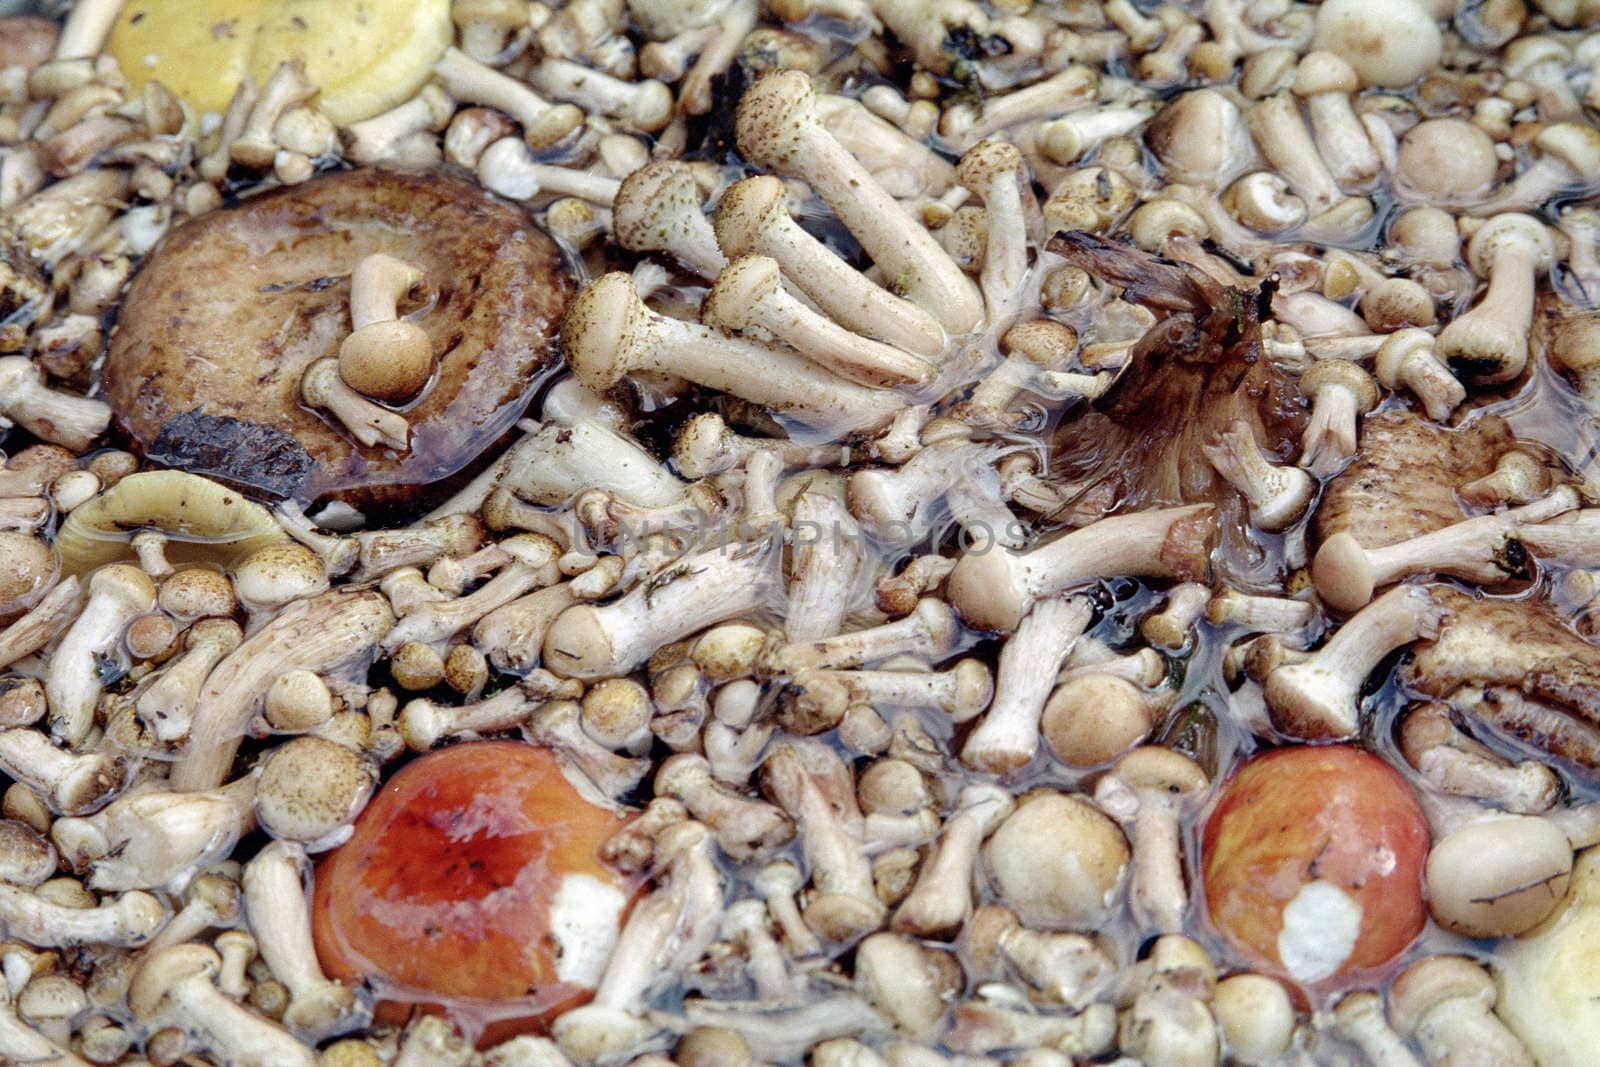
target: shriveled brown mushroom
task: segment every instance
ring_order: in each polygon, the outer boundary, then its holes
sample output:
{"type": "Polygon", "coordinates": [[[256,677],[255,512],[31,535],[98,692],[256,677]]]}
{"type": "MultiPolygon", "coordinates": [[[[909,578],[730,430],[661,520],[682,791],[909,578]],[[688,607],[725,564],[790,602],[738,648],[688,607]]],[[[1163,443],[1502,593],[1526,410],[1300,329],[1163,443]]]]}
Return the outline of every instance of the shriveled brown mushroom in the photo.
{"type": "Polygon", "coordinates": [[[359,504],[413,501],[472,464],[520,415],[572,287],[555,245],[519,208],[503,203],[470,182],[446,174],[364,169],[337,174],[250,199],[236,208],[210,213],[180,229],[146,262],[129,289],[101,379],[119,425],[153,461],[217,477],[265,495],[309,500],[330,495],[359,504]],[[439,363],[431,387],[404,415],[411,428],[408,451],[359,447],[340,426],[298,402],[301,373],[322,358],[336,358],[349,327],[349,277],[363,257],[381,252],[417,265],[429,284],[420,306],[401,305],[400,314],[425,330],[439,363]]]}

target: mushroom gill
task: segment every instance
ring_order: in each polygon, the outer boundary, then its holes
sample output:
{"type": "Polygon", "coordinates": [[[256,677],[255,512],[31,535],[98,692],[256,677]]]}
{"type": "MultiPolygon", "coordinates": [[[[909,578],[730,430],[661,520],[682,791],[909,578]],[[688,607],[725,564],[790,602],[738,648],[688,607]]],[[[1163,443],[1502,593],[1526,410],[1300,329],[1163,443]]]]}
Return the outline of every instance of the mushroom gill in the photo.
{"type": "Polygon", "coordinates": [[[1262,557],[1231,550],[1246,547],[1246,510],[1241,495],[1217,474],[1202,448],[1239,420],[1247,424],[1269,461],[1284,462],[1297,452],[1308,406],[1292,378],[1265,357],[1260,330],[1274,287],[1269,278],[1254,292],[1224,286],[1197,269],[1085,232],[1062,232],[1046,247],[1099,279],[1121,287],[1125,300],[1148,307],[1159,319],[1132,349],[1130,365],[1085,415],[1059,425],[1051,445],[1051,476],[1072,500],[1068,508],[1056,517],[1076,526],[1109,513],[1208,501],[1221,505],[1224,535],[1223,570],[1230,580],[1240,582],[1262,557]]]}

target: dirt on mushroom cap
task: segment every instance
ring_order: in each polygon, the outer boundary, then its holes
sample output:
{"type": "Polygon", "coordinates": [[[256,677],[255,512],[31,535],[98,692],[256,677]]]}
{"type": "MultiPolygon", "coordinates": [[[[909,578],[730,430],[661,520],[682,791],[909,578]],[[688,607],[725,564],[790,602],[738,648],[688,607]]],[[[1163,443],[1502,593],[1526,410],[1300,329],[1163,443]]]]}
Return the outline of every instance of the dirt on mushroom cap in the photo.
{"type": "Polygon", "coordinates": [[[151,460],[219,478],[270,496],[311,500],[329,494],[359,505],[413,502],[431,485],[467,467],[505,432],[520,413],[550,352],[549,342],[572,290],[558,248],[521,210],[496,199],[473,183],[447,174],[368,169],[329,176],[212,213],[176,231],[135,276],[102,372],[105,394],[122,429],[151,460]],[[433,383],[404,414],[411,426],[409,452],[359,447],[341,428],[299,402],[300,376],[317,359],[335,356],[348,330],[349,273],[363,256],[383,251],[421,266],[432,301],[417,317],[439,356],[433,383]]]}

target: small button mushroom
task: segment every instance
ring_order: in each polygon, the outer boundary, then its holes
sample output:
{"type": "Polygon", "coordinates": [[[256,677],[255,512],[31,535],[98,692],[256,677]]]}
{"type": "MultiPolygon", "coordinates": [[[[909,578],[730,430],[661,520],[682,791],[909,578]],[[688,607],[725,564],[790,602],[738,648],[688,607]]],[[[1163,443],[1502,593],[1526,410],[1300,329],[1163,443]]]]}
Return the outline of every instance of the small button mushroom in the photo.
{"type": "Polygon", "coordinates": [[[1318,50],[1331,52],[1347,60],[1366,87],[1404,88],[1438,65],[1442,46],[1440,31],[1427,7],[1416,0],[1332,0],[1318,8],[1313,46],[1318,50]]]}
{"type": "Polygon", "coordinates": [[[1302,438],[1302,466],[1321,478],[1332,474],[1357,451],[1357,418],[1375,407],[1381,398],[1380,390],[1370,374],[1353,361],[1338,359],[1321,359],[1300,377],[1300,391],[1313,400],[1313,411],[1302,438]]]}
{"type": "Polygon", "coordinates": [[[297,543],[286,542],[259,549],[243,559],[234,567],[233,584],[235,594],[241,606],[254,615],[270,612],[294,601],[315,596],[329,589],[329,577],[321,560],[308,548],[297,543]]]}
{"type": "Polygon", "coordinates": [[[1130,912],[1140,928],[1170,934],[1182,931],[1189,898],[1184,881],[1180,823],[1210,782],[1203,769],[1184,754],[1159,746],[1145,746],[1128,753],[1095,785],[1095,797],[1100,806],[1131,828],[1134,852],[1129,891],[1130,912]]]}
{"type": "Polygon", "coordinates": [[[1280,981],[1260,974],[1244,973],[1226,978],[1217,983],[1212,1002],[1212,1008],[1231,1056],[1240,1063],[1262,1067],[1274,1063],[1292,1047],[1295,1035],[1296,1009],[1288,991],[1280,981]]]}
{"type": "Polygon", "coordinates": [[[64,635],[51,658],[46,681],[52,733],[70,745],[80,744],[92,729],[94,708],[108,679],[102,660],[118,661],[118,643],[129,620],[154,608],[157,593],[149,578],[135,566],[117,564],[97,570],[89,582],[89,598],[80,615],[64,635]]]}
{"type": "Polygon", "coordinates": [[[614,813],[590,804],[566,781],[552,752],[517,742],[483,742],[458,745],[414,760],[392,778],[357,821],[352,840],[320,861],[315,880],[312,921],[318,956],[330,977],[345,981],[371,979],[443,996],[520,999],[535,991],[528,1014],[547,1019],[574,1005],[597,985],[634,884],[600,861],[601,846],[624,825],[614,813]],[[417,920],[434,924],[437,935],[420,941],[408,933],[417,920]]]}
{"type": "Polygon", "coordinates": [[[1408,388],[1420,399],[1429,418],[1443,423],[1465,398],[1466,392],[1461,383],[1434,354],[1435,338],[1426,331],[1413,326],[1396,330],[1387,337],[1376,353],[1374,368],[1378,380],[1389,389],[1408,388]]]}
{"type": "Polygon", "coordinates": [[[221,968],[221,959],[212,949],[195,943],[160,949],[145,957],[135,970],[128,991],[128,1003],[136,1022],[153,1029],[165,1024],[183,1027],[205,1048],[211,1049],[226,1063],[268,1062],[285,1067],[316,1067],[317,1055],[276,1025],[230,1000],[212,983],[221,968]]]}
{"type": "Polygon", "coordinates": [[[1534,816],[1495,816],[1454,829],[1435,844],[1428,856],[1429,911],[1444,928],[1472,937],[1496,937],[1523,934],[1547,918],[1558,907],[1573,867],[1572,843],[1552,822],[1534,816]]]}
{"type": "Polygon", "coordinates": [[[1390,1015],[1397,1032],[1404,1038],[1415,1038],[1431,1067],[1444,1067],[1473,1058],[1505,1067],[1533,1067],[1533,1060],[1527,1049],[1492,1012],[1497,995],[1495,980],[1478,963],[1463,956],[1431,956],[1413,963],[1395,980],[1388,997],[1390,1015]]]}
{"type": "Polygon", "coordinates": [[[42,538],[26,533],[14,531],[0,531],[0,623],[8,623],[21,616],[38,602],[54,582],[59,570],[56,556],[49,543],[42,538]]]}
{"type": "Polygon", "coordinates": [[[1397,159],[1396,186],[1403,196],[1432,205],[1462,207],[1480,202],[1495,181],[1500,162],[1494,151],[1494,143],[1478,126],[1458,118],[1435,118],[1419,123],[1406,133],[1400,142],[1397,159]]]}
{"type": "Polygon", "coordinates": [[[1053,755],[1070,767],[1090,767],[1105,764],[1146,738],[1154,726],[1155,714],[1149,696],[1128,680],[1107,673],[1088,673],[1066,680],[1054,690],[1045,706],[1042,719],[1042,734],[1053,755]]]}
{"type": "Polygon", "coordinates": [[[1423,928],[1422,872],[1429,831],[1416,798],[1403,778],[1381,759],[1351,746],[1279,748],[1244,763],[1225,783],[1201,836],[1201,868],[1209,917],[1225,940],[1268,973],[1317,986],[1386,962],[1404,950],[1423,928]]]}
{"type": "Polygon", "coordinates": [[[389,666],[394,683],[402,689],[415,692],[425,691],[439,684],[444,679],[444,660],[433,646],[411,641],[400,646],[390,657],[389,666]]]}
{"type": "Polygon", "coordinates": [[[333,846],[348,836],[350,823],[368,803],[376,783],[374,770],[361,756],[342,745],[316,737],[301,737],[292,739],[272,750],[264,761],[256,798],[256,812],[263,829],[278,838],[303,843],[313,852],[333,846]]]}
{"type": "Polygon", "coordinates": [[[1096,928],[1108,918],[1119,899],[1130,856],[1129,845],[1114,821],[1082,797],[1043,790],[1023,799],[1012,814],[993,832],[983,849],[984,868],[1000,900],[1028,926],[1054,930],[1096,928]]]}
{"type": "Polygon", "coordinates": [[[1248,423],[1237,419],[1212,442],[1201,445],[1208,459],[1220,475],[1243,494],[1249,506],[1251,523],[1266,532],[1280,532],[1295,522],[1310,504],[1313,488],[1311,476],[1296,466],[1271,464],[1262,452],[1248,423]]]}
{"type": "Polygon", "coordinates": [[[423,280],[421,270],[411,264],[380,252],[362,258],[352,274],[350,299],[352,331],[339,346],[338,371],[346,385],[365,396],[391,403],[406,402],[419,393],[433,373],[432,345],[426,332],[416,323],[397,318],[397,303],[423,280]]]}

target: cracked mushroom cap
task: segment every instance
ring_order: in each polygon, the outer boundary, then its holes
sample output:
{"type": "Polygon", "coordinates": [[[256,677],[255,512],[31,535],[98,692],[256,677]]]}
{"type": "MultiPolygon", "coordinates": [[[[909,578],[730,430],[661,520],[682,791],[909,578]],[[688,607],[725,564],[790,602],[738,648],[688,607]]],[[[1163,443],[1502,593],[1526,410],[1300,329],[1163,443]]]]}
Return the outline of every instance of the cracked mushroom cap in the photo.
{"type": "Polygon", "coordinates": [[[130,286],[102,373],[103,390],[119,425],[150,461],[214,477],[268,496],[311,500],[328,495],[359,506],[414,502],[470,468],[519,418],[553,347],[551,341],[572,289],[560,253],[521,208],[497,200],[473,182],[446,174],[360,168],[250,198],[236,207],[209,213],[179,228],[148,258],[130,286]],[[381,252],[417,265],[428,282],[420,307],[402,304],[399,314],[425,329],[438,366],[429,387],[403,410],[410,432],[408,450],[359,446],[332,416],[305,407],[299,400],[302,373],[316,361],[335,358],[350,330],[350,275],[363,257],[381,252]]]}

